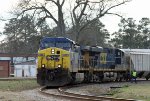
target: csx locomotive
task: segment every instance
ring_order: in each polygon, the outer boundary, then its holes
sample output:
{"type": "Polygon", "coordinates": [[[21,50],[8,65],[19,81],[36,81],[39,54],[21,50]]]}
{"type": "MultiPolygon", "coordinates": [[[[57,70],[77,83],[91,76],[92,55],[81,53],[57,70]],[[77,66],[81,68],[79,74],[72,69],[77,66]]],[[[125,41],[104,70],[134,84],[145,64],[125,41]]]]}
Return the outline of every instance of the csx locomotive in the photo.
{"type": "Polygon", "coordinates": [[[98,81],[111,80],[121,80],[127,78],[127,74],[129,73],[128,63],[126,61],[125,54],[121,50],[114,48],[105,48],[94,46],[96,47],[86,46],[80,46],[78,45],[73,41],[67,38],[61,37],[57,37],[53,38],[49,37],[46,37],[42,39],[40,43],[40,47],[38,53],[37,75],[37,81],[40,85],[51,86],[62,86],[79,81],[88,82],[98,81]]]}

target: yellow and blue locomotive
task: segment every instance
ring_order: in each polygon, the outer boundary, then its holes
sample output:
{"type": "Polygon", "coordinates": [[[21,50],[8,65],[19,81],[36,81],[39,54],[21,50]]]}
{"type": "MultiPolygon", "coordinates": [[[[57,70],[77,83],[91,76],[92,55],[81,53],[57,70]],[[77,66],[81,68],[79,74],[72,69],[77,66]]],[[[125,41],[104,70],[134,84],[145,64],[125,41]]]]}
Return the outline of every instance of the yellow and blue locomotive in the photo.
{"type": "Polygon", "coordinates": [[[71,80],[70,71],[71,65],[70,56],[70,52],[72,49],[73,45],[73,41],[70,40],[66,38],[51,38],[47,37],[42,39],[40,44],[40,48],[38,52],[38,59],[37,76],[37,81],[40,85],[55,86],[62,86],[69,83],[71,80]]]}
{"type": "Polygon", "coordinates": [[[129,70],[128,66],[125,65],[125,56],[123,52],[121,50],[113,48],[92,47],[90,46],[79,46],[75,44],[75,42],[67,38],[61,37],[52,38],[48,37],[46,37],[42,39],[40,43],[40,47],[38,53],[37,75],[37,81],[40,85],[53,86],[63,86],[67,84],[72,83],[78,80],[81,81],[87,82],[98,81],[102,81],[106,79],[114,79],[116,80],[120,79],[125,78],[129,70]]]}

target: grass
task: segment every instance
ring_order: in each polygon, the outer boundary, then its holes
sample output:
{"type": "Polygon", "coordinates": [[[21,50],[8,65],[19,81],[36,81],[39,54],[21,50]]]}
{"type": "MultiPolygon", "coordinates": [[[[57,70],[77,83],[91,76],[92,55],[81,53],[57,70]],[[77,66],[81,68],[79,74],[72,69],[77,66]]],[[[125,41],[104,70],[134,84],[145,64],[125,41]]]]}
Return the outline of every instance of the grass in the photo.
{"type": "Polygon", "coordinates": [[[113,94],[113,97],[120,98],[135,99],[145,101],[150,101],[150,84],[144,84],[136,85],[137,84],[129,86],[124,86],[123,88],[115,89],[116,90],[111,90],[110,93],[113,94]]]}
{"type": "Polygon", "coordinates": [[[33,89],[39,87],[39,86],[36,81],[37,80],[19,80],[15,81],[14,79],[14,81],[12,80],[10,81],[0,81],[0,90],[3,91],[20,91],[24,90],[33,89]]]}

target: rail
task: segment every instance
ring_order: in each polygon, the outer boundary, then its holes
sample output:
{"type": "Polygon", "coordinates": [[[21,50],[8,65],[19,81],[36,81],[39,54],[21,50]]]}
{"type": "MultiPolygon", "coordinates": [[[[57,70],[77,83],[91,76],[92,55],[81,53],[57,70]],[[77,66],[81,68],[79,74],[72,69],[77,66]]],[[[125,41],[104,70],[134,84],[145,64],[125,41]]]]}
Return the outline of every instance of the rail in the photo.
{"type": "Polygon", "coordinates": [[[137,101],[133,99],[116,98],[110,97],[101,96],[98,96],[84,95],[71,93],[66,91],[66,89],[71,88],[69,87],[64,87],[58,88],[58,90],[60,94],[52,94],[44,91],[48,88],[47,87],[43,87],[39,90],[39,94],[40,93],[46,96],[50,96],[62,99],[67,99],[73,101],[78,101],[76,100],[81,101],[137,101]]]}

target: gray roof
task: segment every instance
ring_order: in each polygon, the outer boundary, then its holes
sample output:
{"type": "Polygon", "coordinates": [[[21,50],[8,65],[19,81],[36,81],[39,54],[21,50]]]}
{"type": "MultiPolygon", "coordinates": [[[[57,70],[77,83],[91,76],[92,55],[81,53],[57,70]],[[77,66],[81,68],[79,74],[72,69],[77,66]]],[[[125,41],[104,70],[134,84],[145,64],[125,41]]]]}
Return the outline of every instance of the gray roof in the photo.
{"type": "Polygon", "coordinates": [[[14,64],[16,65],[36,65],[36,61],[34,60],[30,61],[29,61],[18,63],[14,64]]]}
{"type": "Polygon", "coordinates": [[[119,49],[121,50],[125,52],[125,53],[129,53],[140,54],[150,54],[150,49],[119,49]]]}

